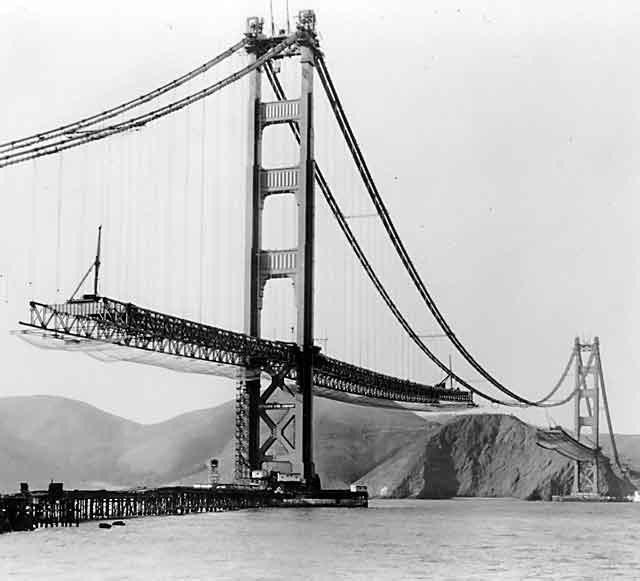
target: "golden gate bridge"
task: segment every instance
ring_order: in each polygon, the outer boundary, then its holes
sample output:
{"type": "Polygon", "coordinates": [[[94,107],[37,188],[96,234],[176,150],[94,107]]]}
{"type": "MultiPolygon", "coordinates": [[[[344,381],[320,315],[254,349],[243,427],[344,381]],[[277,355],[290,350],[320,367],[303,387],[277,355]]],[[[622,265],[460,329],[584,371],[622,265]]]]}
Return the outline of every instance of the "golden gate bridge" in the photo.
{"type": "MultiPolygon", "coordinates": [[[[463,411],[475,407],[473,394],[495,404],[513,407],[552,407],[574,402],[575,434],[560,430],[546,432],[539,444],[561,452],[576,461],[575,490],[598,489],[599,411],[603,404],[613,441],[598,340],[587,344],[576,339],[569,361],[555,386],[540,399],[525,398],[486,369],[454,332],[417,269],[381,195],[350,122],[320,46],[314,11],[300,11],[295,28],[266,34],[261,18],[248,18],[244,38],[204,64],[158,88],[109,109],[53,129],[0,144],[0,168],[29,163],[36,175],[40,158],[57,157],[58,197],[52,220],[56,225],[56,296],[62,294],[64,155],[70,149],[91,147],[102,140],[133,139],[171,116],[192,114],[195,103],[202,104],[201,157],[195,172],[190,166],[196,156],[187,138],[185,152],[172,151],[160,160],[152,143],[147,152],[148,176],[168,179],[167,198],[161,201],[157,183],[153,189],[155,206],[164,206],[164,224],[170,227],[172,213],[182,211],[184,250],[197,238],[199,269],[198,317],[177,316],[104,295],[100,291],[103,260],[100,234],[95,259],[68,301],[30,301],[27,329],[16,334],[39,346],[83,352],[105,360],[126,360],[188,372],[231,377],[236,381],[236,480],[243,481],[267,464],[297,475],[309,488],[319,485],[313,458],[313,397],[323,397],[351,403],[424,411],[463,411]],[[352,261],[368,281],[395,332],[402,333],[444,378],[434,382],[413,381],[360,364],[327,355],[316,344],[316,303],[320,295],[314,271],[319,258],[330,261],[334,258],[316,244],[319,212],[333,218],[353,254],[352,261]],[[244,237],[241,286],[232,296],[244,305],[241,331],[203,323],[204,267],[208,188],[205,155],[206,102],[245,82],[241,107],[247,110],[243,159],[230,161],[245,166],[244,228],[233,228],[238,238],[244,237]],[[381,272],[391,255],[416,291],[421,304],[440,328],[438,333],[491,391],[477,386],[438,354],[407,316],[381,272]],[[281,321],[279,337],[268,337],[265,324],[269,286],[288,281],[296,307],[293,315],[281,321]],[[345,190],[360,188],[369,200],[350,215],[334,192],[340,171],[332,167],[343,153],[354,162],[345,190]],[[326,169],[317,158],[317,110],[324,106],[337,127],[340,141],[325,142],[326,169]],[[199,219],[199,229],[190,227],[186,203],[180,211],[173,196],[178,179],[184,178],[184,195],[198,183],[201,197],[193,212],[199,219]],[[354,218],[376,219],[388,248],[380,254],[377,242],[357,234],[354,218]],[[244,53],[249,61],[210,82],[211,75],[244,53]],[[277,127],[290,133],[285,147],[269,133],[277,127]],[[576,381],[568,393],[556,399],[572,370],[576,381]],[[265,239],[285,230],[278,247],[266,246],[265,239]],[[198,80],[204,85],[179,97],[174,96],[198,80]],[[327,205],[321,210],[316,205],[316,188],[327,205]],[[326,101],[316,100],[316,76],[326,101]],[[278,224],[269,207],[282,209],[278,224]],[[181,167],[172,169],[173,159],[182,155],[181,167]]],[[[110,218],[130,219],[126,233],[130,248],[121,240],[116,262],[125,281],[130,270],[154,269],[153,263],[132,255],[137,244],[149,257],[151,242],[142,239],[130,214],[110,205],[107,187],[103,185],[94,209],[83,196],[77,226],[84,228],[90,214],[99,215],[108,233],[110,218]]],[[[153,207],[137,188],[126,189],[137,216],[153,207]]],[[[187,260],[179,273],[171,272],[172,284],[182,276],[187,286],[187,260]]],[[[374,311],[368,303],[360,322],[364,327],[374,311]]],[[[278,316],[286,309],[284,300],[269,309],[278,316]]],[[[132,172],[123,155],[117,170],[132,172]]],[[[386,351],[393,346],[382,341],[373,352],[386,351]]],[[[216,154],[224,155],[224,145],[218,144],[216,154]]],[[[235,115],[228,108],[221,119],[235,115]]],[[[173,253],[167,242],[162,250],[173,253]]],[[[79,243],[77,253],[87,248],[79,243]]]]}

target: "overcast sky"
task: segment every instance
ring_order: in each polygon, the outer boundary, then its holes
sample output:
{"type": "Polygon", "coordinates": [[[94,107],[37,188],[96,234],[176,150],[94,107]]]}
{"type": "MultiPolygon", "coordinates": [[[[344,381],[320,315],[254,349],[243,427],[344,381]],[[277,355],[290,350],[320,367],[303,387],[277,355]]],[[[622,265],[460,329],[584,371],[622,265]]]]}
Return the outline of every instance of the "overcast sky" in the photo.
{"type": "MultiPolygon", "coordinates": [[[[381,191],[417,265],[456,332],[485,366],[524,396],[535,398],[550,390],[569,355],[575,335],[600,336],[608,391],[616,431],[639,433],[640,365],[633,345],[639,343],[638,203],[634,201],[640,178],[640,79],[638,70],[640,6],[635,2],[473,0],[412,2],[318,1],[314,6],[291,0],[291,11],[315,7],[326,60],[381,191]]],[[[163,227],[173,230],[185,249],[196,242],[199,222],[174,199],[144,188],[147,178],[158,174],[154,156],[179,157],[169,181],[197,194],[200,106],[174,121],[64,159],[64,181],[56,159],[0,174],[2,205],[0,224],[0,395],[48,393],[80,399],[125,417],[150,422],[233,398],[233,382],[127,364],[101,364],[83,356],[37,350],[7,334],[25,314],[28,298],[55,299],[57,281],[67,296],[91,257],[95,223],[105,215],[91,209],[104,192],[122,196],[106,209],[113,222],[125,212],[130,223],[111,227],[107,244],[112,272],[121,265],[119,289],[111,276],[113,295],[197,316],[197,293],[173,267],[181,264],[187,281],[193,281],[200,257],[181,259],[163,239],[163,227]],[[85,191],[87,198],[74,198],[76,215],[92,225],[81,229],[67,220],[60,244],[68,253],[65,275],[53,276],[57,195],[60,187],[85,191]],[[102,157],[136,156],[124,190],[109,184],[122,178],[102,157]],[[138,245],[137,255],[128,257],[123,231],[138,245]],[[152,195],[162,200],[164,214],[153,214],[152,195]],[[137,232],[154,232],[142,241],[137,232]],[[180,167],[196,166],[183,176],[180,167]]],[[[170,2],[133,0],[99,3],[64,0],[3,0],[0,10],[0,47],[3,87],[0,93],[0,141],[21,137],[112,106],[179,76],[234,43],[242,35],[246,16],[268,14],[267,0],[170,2]]],[[[406,352],[395,357],[409,370],[436,377],[398,337],[385,341],[386,327],[346,321],[357,297],[345,298],[350,284],[332,280],[333,241],[317,254],[327,320],[315,334],[329,337],[329,350],[366,364],[389,351],[406,352]],[[378,339],[338,337],[341,320],[378,339]]],[[[208,223],[217,250],[206,255],[216,273],[227,272],[228,285],[207,303],[203,318],[214,324],[237,326],[241,305],[241,196],[207,201],[213,222],[208,223]]],[[[243,85],[231,89],[225,105],[208,104],[207,122],[221,128],[207,151],[218,151],[219,177],[208,174],[206,187],[230,183],[243,173],[243,85]]],[[[419,302],[406,296],[406,311],[423,333],[435,330],[419,302]]],[[[320,156],[339,147],[323,134],[324,120],[317,127],[320,156]]],[[[347,210],[364,211],[367,204],[344,197],[347,210]]],[[[284,1],[273,0],[276,16],[284,22],[284,1]]],[[[369,243],[386,255],[371,226],[369,243]]],[[[570,420],[570,410],[551,412],[554,419],[570,420]]],[[[399,276],[389,283],[409,288],[399,276]]],[[[236,56],[231,64],[238,69],[244,58],[236,56]]]]}

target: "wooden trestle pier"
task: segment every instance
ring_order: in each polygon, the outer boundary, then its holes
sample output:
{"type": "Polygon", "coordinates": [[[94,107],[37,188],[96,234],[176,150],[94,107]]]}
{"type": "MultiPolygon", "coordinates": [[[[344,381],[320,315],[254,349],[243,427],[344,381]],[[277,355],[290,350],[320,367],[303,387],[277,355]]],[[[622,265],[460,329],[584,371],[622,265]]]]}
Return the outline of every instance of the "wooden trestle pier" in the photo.
{"type": "Polygon", "coordinates": [[[88,521],[126,519],[147,516],[182,515],[196,513],[226,511],[260,507],[271,504],[269,490],[247,489],[236,487],[213,488],[185,487],[168,487],[148,489],[116,490],[63,490],[62,486],[54,483],[45,491],[30,491],[23,485],[21,493],[0,497],[0,532],[19,530],[31,530],[42,527],[59,526],[78,526],[82,522],[88,521]]]}
{"type": "Polygon", "coordinates": [[[111,521],[150,516],[165,516],[237,510],[249,508],[319,506],[365,507],[369,504],[367,491],[333,490],[319,490],[312,493],[292,490],[274,490],[270,488],[232,485],[224,485],[195,487],[181,486],[146,489],[112,490],[64,490],[61,483],[52,483],[46,491],[30,491],[23,482],[20,493],[0,496],[0,532],[32,530],[43,527],[78,526],[81,522],[94,521],[111,521]]]}

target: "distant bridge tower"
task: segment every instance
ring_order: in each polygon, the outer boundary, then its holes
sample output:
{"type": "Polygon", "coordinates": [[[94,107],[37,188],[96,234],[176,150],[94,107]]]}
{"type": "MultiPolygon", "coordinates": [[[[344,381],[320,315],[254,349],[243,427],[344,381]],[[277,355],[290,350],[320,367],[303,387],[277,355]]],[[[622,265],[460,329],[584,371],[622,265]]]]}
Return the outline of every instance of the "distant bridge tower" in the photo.
{"type": "MultiPolygon", "coordinates": [[[[262,70],[258,69],[249,76],[248,167],[247,180],[244,330],[250,336],[261,337],[261,315],[264,290],[269,279],[288,278],[293,282],[297,312],[296,335],[299,357],[287,366],[269,370],[270,384],[262,388],[260,367],[247,368],[238,386],[236,400],[236,479],[241,480],[250,476],[250,471],[270,462],[280,470],[299,474],[311,485],[316,479],[313,457],[313,401],[312,396],[313,322],[314,196],[313,79],[315,63],[315,14],[311,11],[301,11],[297,25],[298,41],[285,53],[285,57],[300,57],[301,94],[299,99],[263,103],[261,92],[262,70]],[[265,200],[269,195],[294,195],[297,206],[297,243],[295,247],[283,250],[271,250],[262,248],[262,216],[265,200]],[[298,123],[301,137],[298,166],[269,169],[262,168],[262,134],[266,126],[292,122],[298,123]],[[284,376],[294,369],[297,386],[285,386],[284,376]],[[261,438],[261,429],[264,425],[266,437],[261,438]]],[[[283,40],[284,36],[264,36],[262,18],[249,18],[247,22],[247,51],[252,62],[283,40]]]]}
{"type": "Polygon", "coordinates": [[[574,413],[575,437],[579,442],[595,446],[592,460],[586,461],[574,460],[574,471],[573,494],[599,493],[598,455],[600,451],[599,446],[600,373],[599,368],[599,342],[597,336],[593,343],[582,344],[576,336],[574,349],[575,357],[575,382],[574,413]],[[585,442],[585,430],[589,431],[591,442],[585,442]],[[589,354],[585,364],[583,357],[583,353],[589,354]]]}
{"type": "Polygon", "coordinates": [[[593,458],[587,461],[581,460],[574,460],[574,471],[573,494],[600,493],[600,484],[598,459],[600,455],[600,429],[599,412],[602,407],[605,413],[614,460],[619,469],[624,472],[624,468],[621,463],[616,446],[607,398],[601,359],[599,338],[595,337],[592,343],[580,343],[579,337],[575,339],[574,351],[575,357],[575,379],[574,416],[576,440],[589,446],[594,446],[593,458]],[[585,441],[584,430],[589,430],[590,441],[585,441]],[[583,354],[589,354],[585,363],[583,354]],[[600,402],[602,397],[602,406],[600,402]]]}

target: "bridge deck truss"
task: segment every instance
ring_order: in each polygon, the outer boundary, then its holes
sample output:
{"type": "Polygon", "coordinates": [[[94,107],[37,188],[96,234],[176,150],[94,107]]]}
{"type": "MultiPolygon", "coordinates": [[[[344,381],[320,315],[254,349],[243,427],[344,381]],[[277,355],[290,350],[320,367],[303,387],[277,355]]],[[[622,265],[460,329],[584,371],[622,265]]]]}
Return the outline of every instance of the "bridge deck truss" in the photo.
{"type": "MultiPolygon", "coordinates": [[[[259,338],[176,317],[105,297],[94,297],[60,304],[30,303],[29,322],[21,323],[49,339],[60,339],[60,349],[81,350],[94,344],[97,350],[104,346],[112,346],[128,352],[134,350],[146,352],[150,358],[118,356],[112,358],[136,361],[185,371],[189,368],[172,365],[171,361],[187,359],[194,363],[194,372],[228,376],[234,375],[232,370],[257,369],[271,377],[273,369],[287,368],[286,380],[293,384],[296,379],[300,350],[296,344],[259,338]],[[164,355],[164,360],[153,356],[164,355]]],[[[314,356],[314,393],[319,396],[355,403],[371,404],[371,400],[421,405],[423,409],[462,408],[474,406],[471,394],[464,391],[420,384],[383,374],[324,356],[318,349],[314,356]]]]}

